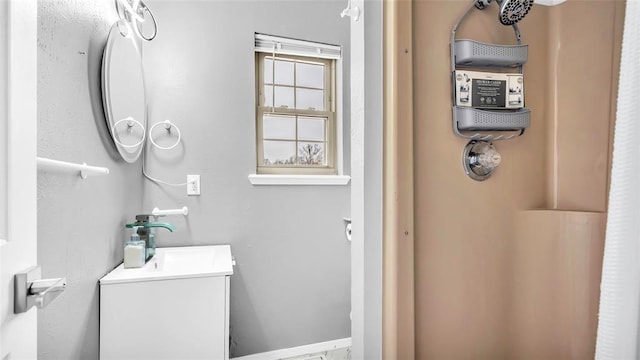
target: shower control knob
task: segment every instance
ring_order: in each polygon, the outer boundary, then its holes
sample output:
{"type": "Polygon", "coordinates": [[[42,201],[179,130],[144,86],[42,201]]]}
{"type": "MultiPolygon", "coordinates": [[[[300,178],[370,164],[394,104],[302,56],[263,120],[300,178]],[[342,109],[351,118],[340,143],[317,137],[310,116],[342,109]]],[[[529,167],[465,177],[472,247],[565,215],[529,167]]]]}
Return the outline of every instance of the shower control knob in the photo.
{"type": "Polygon", "coordinates": [[[495,148],[492,143],[485,141],[478,141],[474,140],[469,142],[463,151],[462,161],[465,172],[468,176],[475,180],[480,181],[486,180],[495,170],[501,163],[502,158],[495,148]]]}
{"type": "Polygon", "coordinates": [[[501,161],[501,156],[492,146],[487,152],[478,155],[477,160],[479,165],[488,168],[495,168],[500,165],[501,161]]]}

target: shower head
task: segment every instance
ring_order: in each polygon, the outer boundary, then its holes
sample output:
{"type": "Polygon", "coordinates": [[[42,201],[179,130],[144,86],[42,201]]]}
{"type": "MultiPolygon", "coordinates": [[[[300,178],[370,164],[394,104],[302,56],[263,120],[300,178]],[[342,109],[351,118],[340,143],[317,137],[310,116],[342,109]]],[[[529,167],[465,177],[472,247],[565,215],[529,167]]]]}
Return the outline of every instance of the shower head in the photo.
{"type": "MultiPolygon", "coordinates": [[[[500,22],[504,25],[512,25],[523,19],[533,5],[534,0],[496,0],[500,8],[498,16],[500,22]]],[[[483,9],[490,4],[493,0],[476,0],[475,6],[479,9],[483,9]]]]}
{"type": "Polygon", "coordinates": [[[533,4],[534,0],[497,0],[500,6],[499,17],[500,22],[504,25],[512,25],[523,19],[527,14],[531,8],[533,4]]]}

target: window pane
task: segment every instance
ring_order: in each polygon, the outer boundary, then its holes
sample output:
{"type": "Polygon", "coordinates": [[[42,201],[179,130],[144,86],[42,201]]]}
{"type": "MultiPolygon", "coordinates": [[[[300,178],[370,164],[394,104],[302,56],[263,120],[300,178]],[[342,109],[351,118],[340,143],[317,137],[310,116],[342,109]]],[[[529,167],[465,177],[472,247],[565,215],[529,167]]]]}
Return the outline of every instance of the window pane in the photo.
{"type": "Polygon", "coordinates": [[[263,141],[263,165],[270,165],[295,164],[296,159],[295,155],[296,147],[295,142],[283,141],[263,141]]]}
{"type": "Polygon", "coordinates": [[[297,104],[296,108],[301,109],[305,109],[324,110],[324,90],[296,89],[296,98],[297,104]]]}
{"type": "Polygon", "coordinates": [[[294,85],[294,62],[276,60],[275,65],[275,76],[276,84],[287,85],[294,85]]]}
{"type": "Polygon", "coordinates": [[[333,157],[336,151],[335,147],[336,141],[332,125],[329,121],[333,116],[329,100],[333,97],[333,75],[331,62],[320,59],[283,55],[273,55],[267,53],[256,56],[256,60],[260,60],[259,69],[262,82],[258,84],[258,117],[257,121],[259,136],[257,144],[260,155],[257,160],[258,170],[269,173],[291,173],[286,168],[299,168],[291,171],[297,173],[323,173],[329,165],[333,166],[333,157]]]}
{"type": "Polygon", "coordinates": [[[296,86],[311,87],[322,89],[324,88],[324,65],[315,65],[303,63],[296,63],[296,86]]]}
{"type": "Polygon", "coordinates": [[[276,86],[275,89],[275,107],[283,107],[294,108],[294,95],[293,88],[276,86]]]}
{"type": "Polygon", "coordinates": [[[295,116],[266,115],[266,113],[263,117],[263,138],[275,139],[296,140],[296,131],[295,116]]]}
{"type": "Polygon", "coordinates": [[[264,75],[264,83],[272,83],[273,79],[273,60],[269,59],[270,58],[265,58],[264,63],[263,73],[264,75]]]}
{"type": "Polygon", "coordinates": [[[299,143],[298,148],[299,165],[318,165],[322,166],[325,165],[325,143],[299,143]]]}
{"type": "Polygon", "coordinates": [[[264,102],[263,106],[269,107],[273,106],[273,86],[271,85],[265,85],[263,94],[264,96],[264,102]]]}
{"type": "Polygon", "coordinates": [[[302,140],[325,141],[325,118],[298,117],[298,138],[302,140]]]}

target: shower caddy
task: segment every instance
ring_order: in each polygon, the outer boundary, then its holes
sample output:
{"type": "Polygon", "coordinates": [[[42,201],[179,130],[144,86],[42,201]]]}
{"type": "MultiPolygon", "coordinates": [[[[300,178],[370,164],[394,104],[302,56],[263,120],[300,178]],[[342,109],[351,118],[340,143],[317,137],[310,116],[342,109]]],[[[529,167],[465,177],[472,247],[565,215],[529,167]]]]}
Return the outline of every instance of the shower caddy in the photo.
{"type": "Polygon", "coordinates": [[[528,45],[521,43],[521,35],[517,24],[512,25],[518,45],[505,45],[489,44],[467,39],[458,40],[455,38],[458,27],[471,10],[476,6],[474,0],[452,29],[450,46],[451,50],[452,96],[453,128],[456,135],[470,140],[483,141],[507,140],[523,135],[530,122],[531,109],[525,107],[518,109],[483,109],[471,107],[456,106],[456,86],[455,71],[459,69],[474,68],[489,68],[518,69],[520,73],[524,74],[523,67],[528,57],[528,45]],[[495,132],[511,132],[511,135],[496,135],[495,132]]]}

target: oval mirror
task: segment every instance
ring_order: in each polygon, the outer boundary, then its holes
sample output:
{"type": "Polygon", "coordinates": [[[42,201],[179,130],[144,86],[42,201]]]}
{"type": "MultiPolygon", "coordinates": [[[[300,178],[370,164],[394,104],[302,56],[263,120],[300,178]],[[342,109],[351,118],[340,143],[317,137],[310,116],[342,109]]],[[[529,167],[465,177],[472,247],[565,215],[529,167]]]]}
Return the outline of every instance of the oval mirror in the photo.
{"type": "Polygon", "coordinates": [[[112,27],[109,34],[103,57],[102,68],[102,85],[106,122],[115,145],[122,158],[129,163],[135,162],[141,154],[144,145],[146,129],[146,103],[143,70],[140,53],[136,44],[133,32],[127,24],[122,20],[115,23],[112,27]]]}

